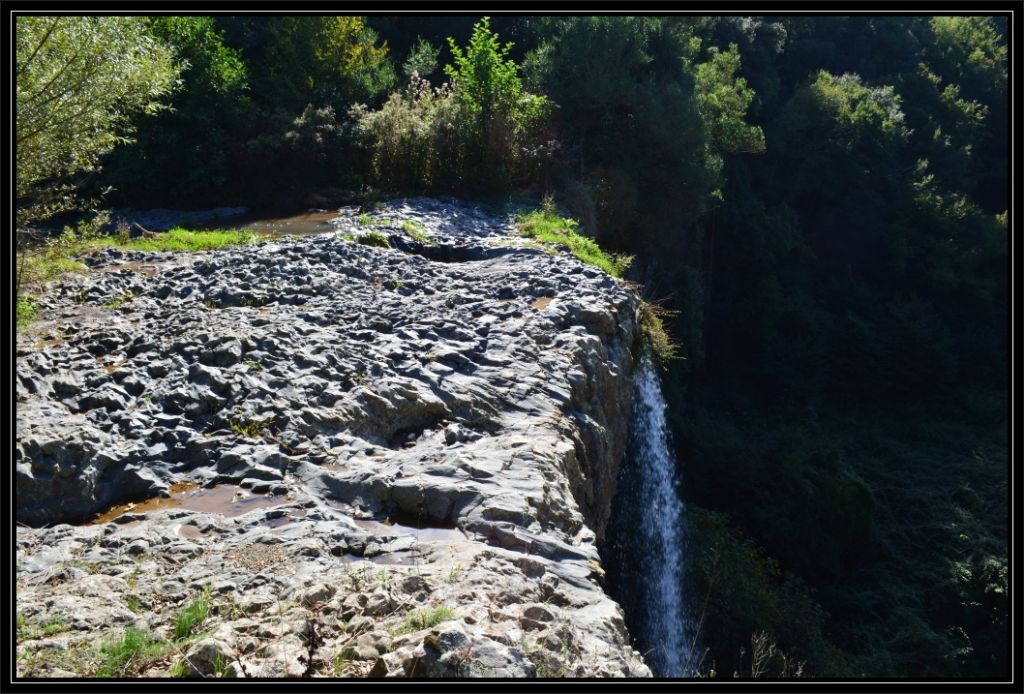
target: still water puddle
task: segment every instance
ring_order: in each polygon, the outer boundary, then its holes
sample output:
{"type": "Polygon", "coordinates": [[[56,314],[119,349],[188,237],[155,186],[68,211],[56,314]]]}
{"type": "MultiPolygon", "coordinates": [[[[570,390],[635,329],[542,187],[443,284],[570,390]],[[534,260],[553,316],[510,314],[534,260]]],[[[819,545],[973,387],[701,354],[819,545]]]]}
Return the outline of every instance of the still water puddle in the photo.
{"type": "Polygon", "coordinates": [[[139,514],[174,508],[234,517],[259,508],[266,508],[285,504],[290,501],[282,495],[255,494],[236,485],[223,484],[208,488],[200,488],[192,483],[181,483],[173,485],[169,488],[170,496],[152,498],[144,501],[119,505],[112,508],[87,523],[91,525],[106,523],[128,513],[139,514]]]}
{"type": "Polygon", "coordinates": [[[430,527],[418,527],[395,522],[389,519],[383,521],[367,520],[354,520],[356,526],[372,535],[393,537],[412,536],[419,542],[441,541],[446,542],[465,540],[465,536],[458,528],[430,527]]]}
{"type": "Polygon", "coordinates": [[[243,229],[248,229],[260,235],[271,237],[279,237],[289,235],[298,236],[318,234],[335,231],[338,227],[330,222],[343,217],[342,213],[337,210],[308,212],[295,215],[278,217],[257,217],[243,218],[232,222],[228,228],[243,229]]]}
{"type": "MultiPolygon", "coordinates": [[[[462,541],[466,540],[466,535],[452,523],[436,523],[428,526],[420,518],[413,514],[396,513],[381,520],[369,519],[353,519],[354,524],[359,528],[369,534],[381,537],[396,537],[411,536],[420,542],[447,542],[462,541]]],[[[350,513],[350,509],[342,503],[332,499],[326,499],[327,506],[350,513]]]]}
{"type": "Polygon", "coordinates": [[[347,554],[341,555],[340,561],[345,564],[358,564],[362,562],[368,562],[379,565],[398,566],[414,566],[418,563],[423,563],[418,558],[415,552],[407,550],[393,552],[386,552],[369,557],[347,554]]]}

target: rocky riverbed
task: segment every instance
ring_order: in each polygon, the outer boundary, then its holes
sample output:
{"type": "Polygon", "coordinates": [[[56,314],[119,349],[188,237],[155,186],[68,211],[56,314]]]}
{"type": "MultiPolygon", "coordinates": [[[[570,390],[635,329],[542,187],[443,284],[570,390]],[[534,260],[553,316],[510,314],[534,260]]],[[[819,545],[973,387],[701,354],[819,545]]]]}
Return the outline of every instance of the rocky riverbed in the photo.
{"type": "Polygon", "coordinates": [[[350,240],[369,228],[352,214],[338,216],[335,232],[194,255],[108,251],[89,259],[90,275],[63,280],[40,302],[46,320],[18,341],[16,463],[18,670],[22,676],[94,675],[110,657],[101,644],[136,626],[157,646],[130,666],[140,675],[502,677],[651,675],[626,634],[621,608],[605,594],[598,550],[627,437],[638,297],[613,278],[568,256],[548,254],[510,236],[512,219],[449,200],[400,200],[378,209],[369,227],[389,238],[391,248],[368,247],[350,240]],[[204,616],[187,634],[175,633],[175,621],[196,603],[208,605],[204,616]]]}

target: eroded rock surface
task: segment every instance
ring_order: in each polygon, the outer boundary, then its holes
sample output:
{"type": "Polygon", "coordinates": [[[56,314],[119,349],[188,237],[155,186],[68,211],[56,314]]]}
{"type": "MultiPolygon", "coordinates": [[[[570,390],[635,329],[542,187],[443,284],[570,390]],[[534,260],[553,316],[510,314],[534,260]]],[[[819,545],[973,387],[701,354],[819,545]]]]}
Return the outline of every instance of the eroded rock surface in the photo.
{"type": "Polygon", "coordinates": [[[625,631],[621,610],[604,592],[596,543],[603,532],[626,439],[637,298],[612,278],[565,255],[549,255],[509,237],[511,221],[450,200],[394,201],[375,214],[373,229],[390,237],[393,249],[370,248],[343,237],[368,231],[352,217],[333,233],[190,256],[112,251],[91,260],[92,274],[57,286],[44,301],[43,334],[18,342],[17,429],[18,610],[27,625],[64,624],[66,630],[19,643],[19,667],[27,674],[88,673],[85,652],[100,637],[134,624],[174,645],[174,655],[153,661],[146,673],[163,676],[174,662],[193,675],[269,676],[650,676],[625,631]],[[164,494],[181,484],[238,486],[240,495],[277,495],[275,502],[238,514],[173,507],[126,513],[102,524],[78,525],[114,505],[164,494]],[[211,610],[199,633],[175,643],[173,617],[209,590],[211,610]]]}

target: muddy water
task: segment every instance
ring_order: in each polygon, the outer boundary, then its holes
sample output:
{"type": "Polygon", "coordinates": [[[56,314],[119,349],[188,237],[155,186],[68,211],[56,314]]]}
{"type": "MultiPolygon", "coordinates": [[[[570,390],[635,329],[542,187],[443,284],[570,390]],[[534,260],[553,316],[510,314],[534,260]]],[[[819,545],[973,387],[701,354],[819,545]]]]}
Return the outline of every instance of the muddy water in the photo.
{"type": "Polygon", "coordinates": [[[295,215],[272,217],[254,215],[231,221],[229,225],[222,224],[217,226],[238,229],[244,228],[249,229],[258,234],[270,237],[311,235],[334,231],[338,228],[331,220],[345,219],[343,213],[338,210],[306,212],[295,215]]]}
{"type": "Polygon", "coordinates": [[[170,497],[158,497],[139,502],[117,505],[88,522],[88,524],[100,524],[110,522],[123,515],[145,513],[173,508],[216,514],[230,517],[237,516],[255,509],[283,505],[289,501],[286,497],[262,494],[255,494],[236,485],[217,485],[211,488],[200,488],[190,482],[172,485],[169,490],[170,497]]]}

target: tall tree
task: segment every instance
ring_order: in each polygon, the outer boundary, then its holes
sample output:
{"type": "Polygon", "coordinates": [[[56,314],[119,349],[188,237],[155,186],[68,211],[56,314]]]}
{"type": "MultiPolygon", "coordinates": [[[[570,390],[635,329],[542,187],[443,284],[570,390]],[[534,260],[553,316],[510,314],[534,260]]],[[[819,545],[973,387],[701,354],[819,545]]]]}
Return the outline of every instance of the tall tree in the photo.
{"type": "Polygon", "coordinates": [[[72,205],[74,188],[68,181],[70,176],[95,169],[101,157],[132,134],[131,115],[137,112],[154,112],[162,107],[160,99],[172,90],[181,68],[175,61],[171,47],[149,34],[145,18],[101,16],[21,16],[16,19],[16,191],[19,201],[19,221],[57,212],[72,205]]]}

